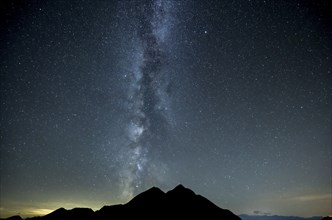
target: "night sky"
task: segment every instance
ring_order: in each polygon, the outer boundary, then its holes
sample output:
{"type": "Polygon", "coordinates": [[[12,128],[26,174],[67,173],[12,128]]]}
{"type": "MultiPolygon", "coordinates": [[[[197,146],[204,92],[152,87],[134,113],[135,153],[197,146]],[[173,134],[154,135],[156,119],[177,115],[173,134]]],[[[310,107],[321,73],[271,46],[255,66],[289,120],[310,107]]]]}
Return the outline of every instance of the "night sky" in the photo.
{"type": "Polygon", "coordinates": [[[217,1],[51,1],[0,1],[0,67],[1,79],[0,218],[17,214],[25,216],[46,214],[57,208],[90,207],[95,210],[107,205],[127,202],[130,198],[155,185],[166,192],[180,183],[207,198],[219,206],[240,214],[264,213],[302,216],[331,215],[332,187],[331,111],[332,85],[332,35],[330,7],[326,1],[279,0],[271,1],[237,0],[217,1]]]}

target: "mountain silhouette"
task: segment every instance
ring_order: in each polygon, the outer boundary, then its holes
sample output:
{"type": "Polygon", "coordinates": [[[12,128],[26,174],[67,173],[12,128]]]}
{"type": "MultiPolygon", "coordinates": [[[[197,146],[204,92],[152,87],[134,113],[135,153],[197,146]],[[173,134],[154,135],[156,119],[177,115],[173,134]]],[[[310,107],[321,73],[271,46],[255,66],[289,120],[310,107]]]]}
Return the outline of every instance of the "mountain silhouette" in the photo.
{"type": "Polygon", "coordinates": [[[197,195],[191,190],[181,185],[179,185],[166,193],[159,189],[160,188],[153,187],[135,197],[126,204],[122,205],[109,206],[105,206],[101,209],[95,212],[96,219],[106,220],[107,219],[130,219],[134,218],[153,219],[177,219],[186,218],[193,216],[203,219],[221,219],[240,220],[240,218],[228,210],[220,208],[205,198],[199,195],[197,195]]]}
{"type": "Polygon", "coordinates": [[[121,204],[117,205],[105,206],[95,212],[88,208],[76,208],[69,210],[62,208],[58,209],[51,213],[40,217],[27,218],[30,220],[101,220],[134,219],[187,219],[192,216],[196,219],[216,219],[241,220],[241,218],[237,216],[230,211],[219,207],[204,197],[196,194],[191,190],[181,185],[178,185],[172,190],[165,193],[157,187],[153,187],[143,192],[135,197],[127,203],[122,205],[121,204]]]}
{"type": "Polygon", "coordinates": [[[69,210],[67,210],[63,208],[60,208],[42,217],[35,217],[30,219],[55,220],[65,220],[70,219],[87,220],[94,219],[94,212],[92,209],[86,208],[76,208],[69,210]]]}

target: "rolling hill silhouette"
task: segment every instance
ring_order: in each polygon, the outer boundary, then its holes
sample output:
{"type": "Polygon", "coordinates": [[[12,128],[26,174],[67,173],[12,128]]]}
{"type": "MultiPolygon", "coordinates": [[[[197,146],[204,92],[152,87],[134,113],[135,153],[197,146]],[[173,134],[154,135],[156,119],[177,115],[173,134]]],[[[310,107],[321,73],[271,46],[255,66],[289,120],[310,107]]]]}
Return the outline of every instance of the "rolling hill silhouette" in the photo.
{"type": "Polygon", "coordinates": [[[128,219],[187,219],[190,217],[195,217],[195,219],[216,219],[239,220],[242,219],[228,210],[220,208],[204,197],[196,194],[191,190],[181,185],[177,185],[174,189],[167,192],[166,193],[159,189],[160,188],[153,187],[133,198],[132,200],[125,204],[121,205],[104,206],[99,210],[94,212],[94,211],[88,208],[76,208],[69,210],[62,208],[58,209],[51,213],[40,217],[27,218],[30,220],[85,220],[128,219]]]}

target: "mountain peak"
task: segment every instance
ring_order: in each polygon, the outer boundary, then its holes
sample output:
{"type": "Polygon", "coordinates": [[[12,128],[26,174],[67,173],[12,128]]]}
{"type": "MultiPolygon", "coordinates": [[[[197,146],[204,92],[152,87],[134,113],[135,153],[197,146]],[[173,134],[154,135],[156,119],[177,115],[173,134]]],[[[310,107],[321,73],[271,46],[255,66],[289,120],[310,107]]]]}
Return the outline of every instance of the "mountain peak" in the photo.
{"type": "Polygon", "coordinates": [[[174,189],[167,192],[167,195],[176,195],[181,197],[194,196],[196,195],[193,191],[188,188],[184,187],[182,184],[178,184],[180,185],[177,185],[174,189]]]}
{"type": "Polygon", "coordinates": [[[58,215],[66,212],[67,210],[65,208],[61,207],[62,208],[59,208],[52,212],[47,215],[58,215]]]}
{"type": "Polygon", "coordinates": [[[174,189],[182,190],[187,189],[187,188],[182,185],[183,184],[178,184],[174,189]]]}
{"type": "Polygon", "coordinates": [[[127,203],[130,206],[145,205],[143,206],[149,205],[153,205],[153,203],[158,202],[163,199],[163,198],[165,194],[162,190],[156,187],[153,187],[139,194],[127,203]]]}
{"type": "Polygon", "coordinates": [[[163,196],[165,194],[162,190],[157,187],[153,186],[155,187],[152,187],[149,189],[141,193],[134,198],[135,199],[137,197],[141,197],[142,195],[147,196],[147,195],[152,196],[163,196]]]}
{"type": "Polygon", "coordinates": [[[157,187],[154,186],[152,187],[146,191],[144,192],[148,192],[153,193],[151,192],[160,194],[162,193],[163,194],[165,193],[160,189],[157,187]]]}

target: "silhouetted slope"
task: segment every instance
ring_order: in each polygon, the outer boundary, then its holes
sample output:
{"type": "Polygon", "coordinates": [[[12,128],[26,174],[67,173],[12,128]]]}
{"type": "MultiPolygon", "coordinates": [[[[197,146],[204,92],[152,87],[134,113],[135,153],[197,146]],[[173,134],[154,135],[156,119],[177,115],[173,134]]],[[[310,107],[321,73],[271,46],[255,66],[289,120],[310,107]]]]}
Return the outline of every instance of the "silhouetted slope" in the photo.
{"type": "Polygon", "coordinates": [[[60,208],[42,217],[37,217],[29,218],[29,220],[74,220],[74,219],[81,220],[89,220],[94,219],[94,212],[92,209],[86,208],[76,208],[69,210],[67,210],[63,208],[60,208]]]}
{"type": "Polygon", "coordinates": [[[211,219],[240,219],[239,217],[234,215],[233,213],[228,210],[222,209],[211,202],[207,199],[199,195],[197,195],[191,190],[186,188],[181,185],[179,185],[172,190],[166,193],[166,203],[169,204],[168,209],[169,213],[171,218],[193,216],[200,216],[211,219]]]}
{"type": "Polygon", "coordinates": [[[125,205],[128,207],[133,208],[138,207],[142,208],[147,207],[153,207],[157,205],[158,204],[163,204],[164,202],[164,198],[165,194],[163,191],[156,187],[153,187],[147,190],[148,191],[143,192],[135,197],[125,205]]]}
{"type": "Polygon", "coordinates": [[[30,218],[30,220],[106,220],[129,219],[186,219],[190,218],[201,219],[215,219],[240,220],[240,218],[228,210],[222,209],[217,206],[207,199],[199,195],[197,195],[191,190],[181,185],[179,185],[166,193],[159,189],[160,188],[153,187],[146,191],[138,195],[126,204],[122,205],[105,206],[95,212],[87,208],[76,208],[71,210],[67,210],[63,208],[58,209],[51,213],[42,217],[38,217],[30,218]]]}
{"type": "Polygon", "coordinates": [[[0,220],[23,220],[20,216],[16,215],[17,216],[13,216],[8,218],[2,219],[4,218],[0,218],[0,220]]]}
{"type": "Polygon", "coordinates": [[[244,220],[322,220],[322,217],[320,216],[316,216],[305,218],[306,217],[291,216],[287,216],[269,215],[240,215],[241,219],[244,220]]]}
{"type": "Polygon", "coordinates": [[[120,204],[116,205],[108,206],[106,206],[103,207],[99,210],[95,212],[95,219],[101,220],[108,219],[120,219],[125,216],[128,215],[128,212],[125,206],[120,204]]]}

